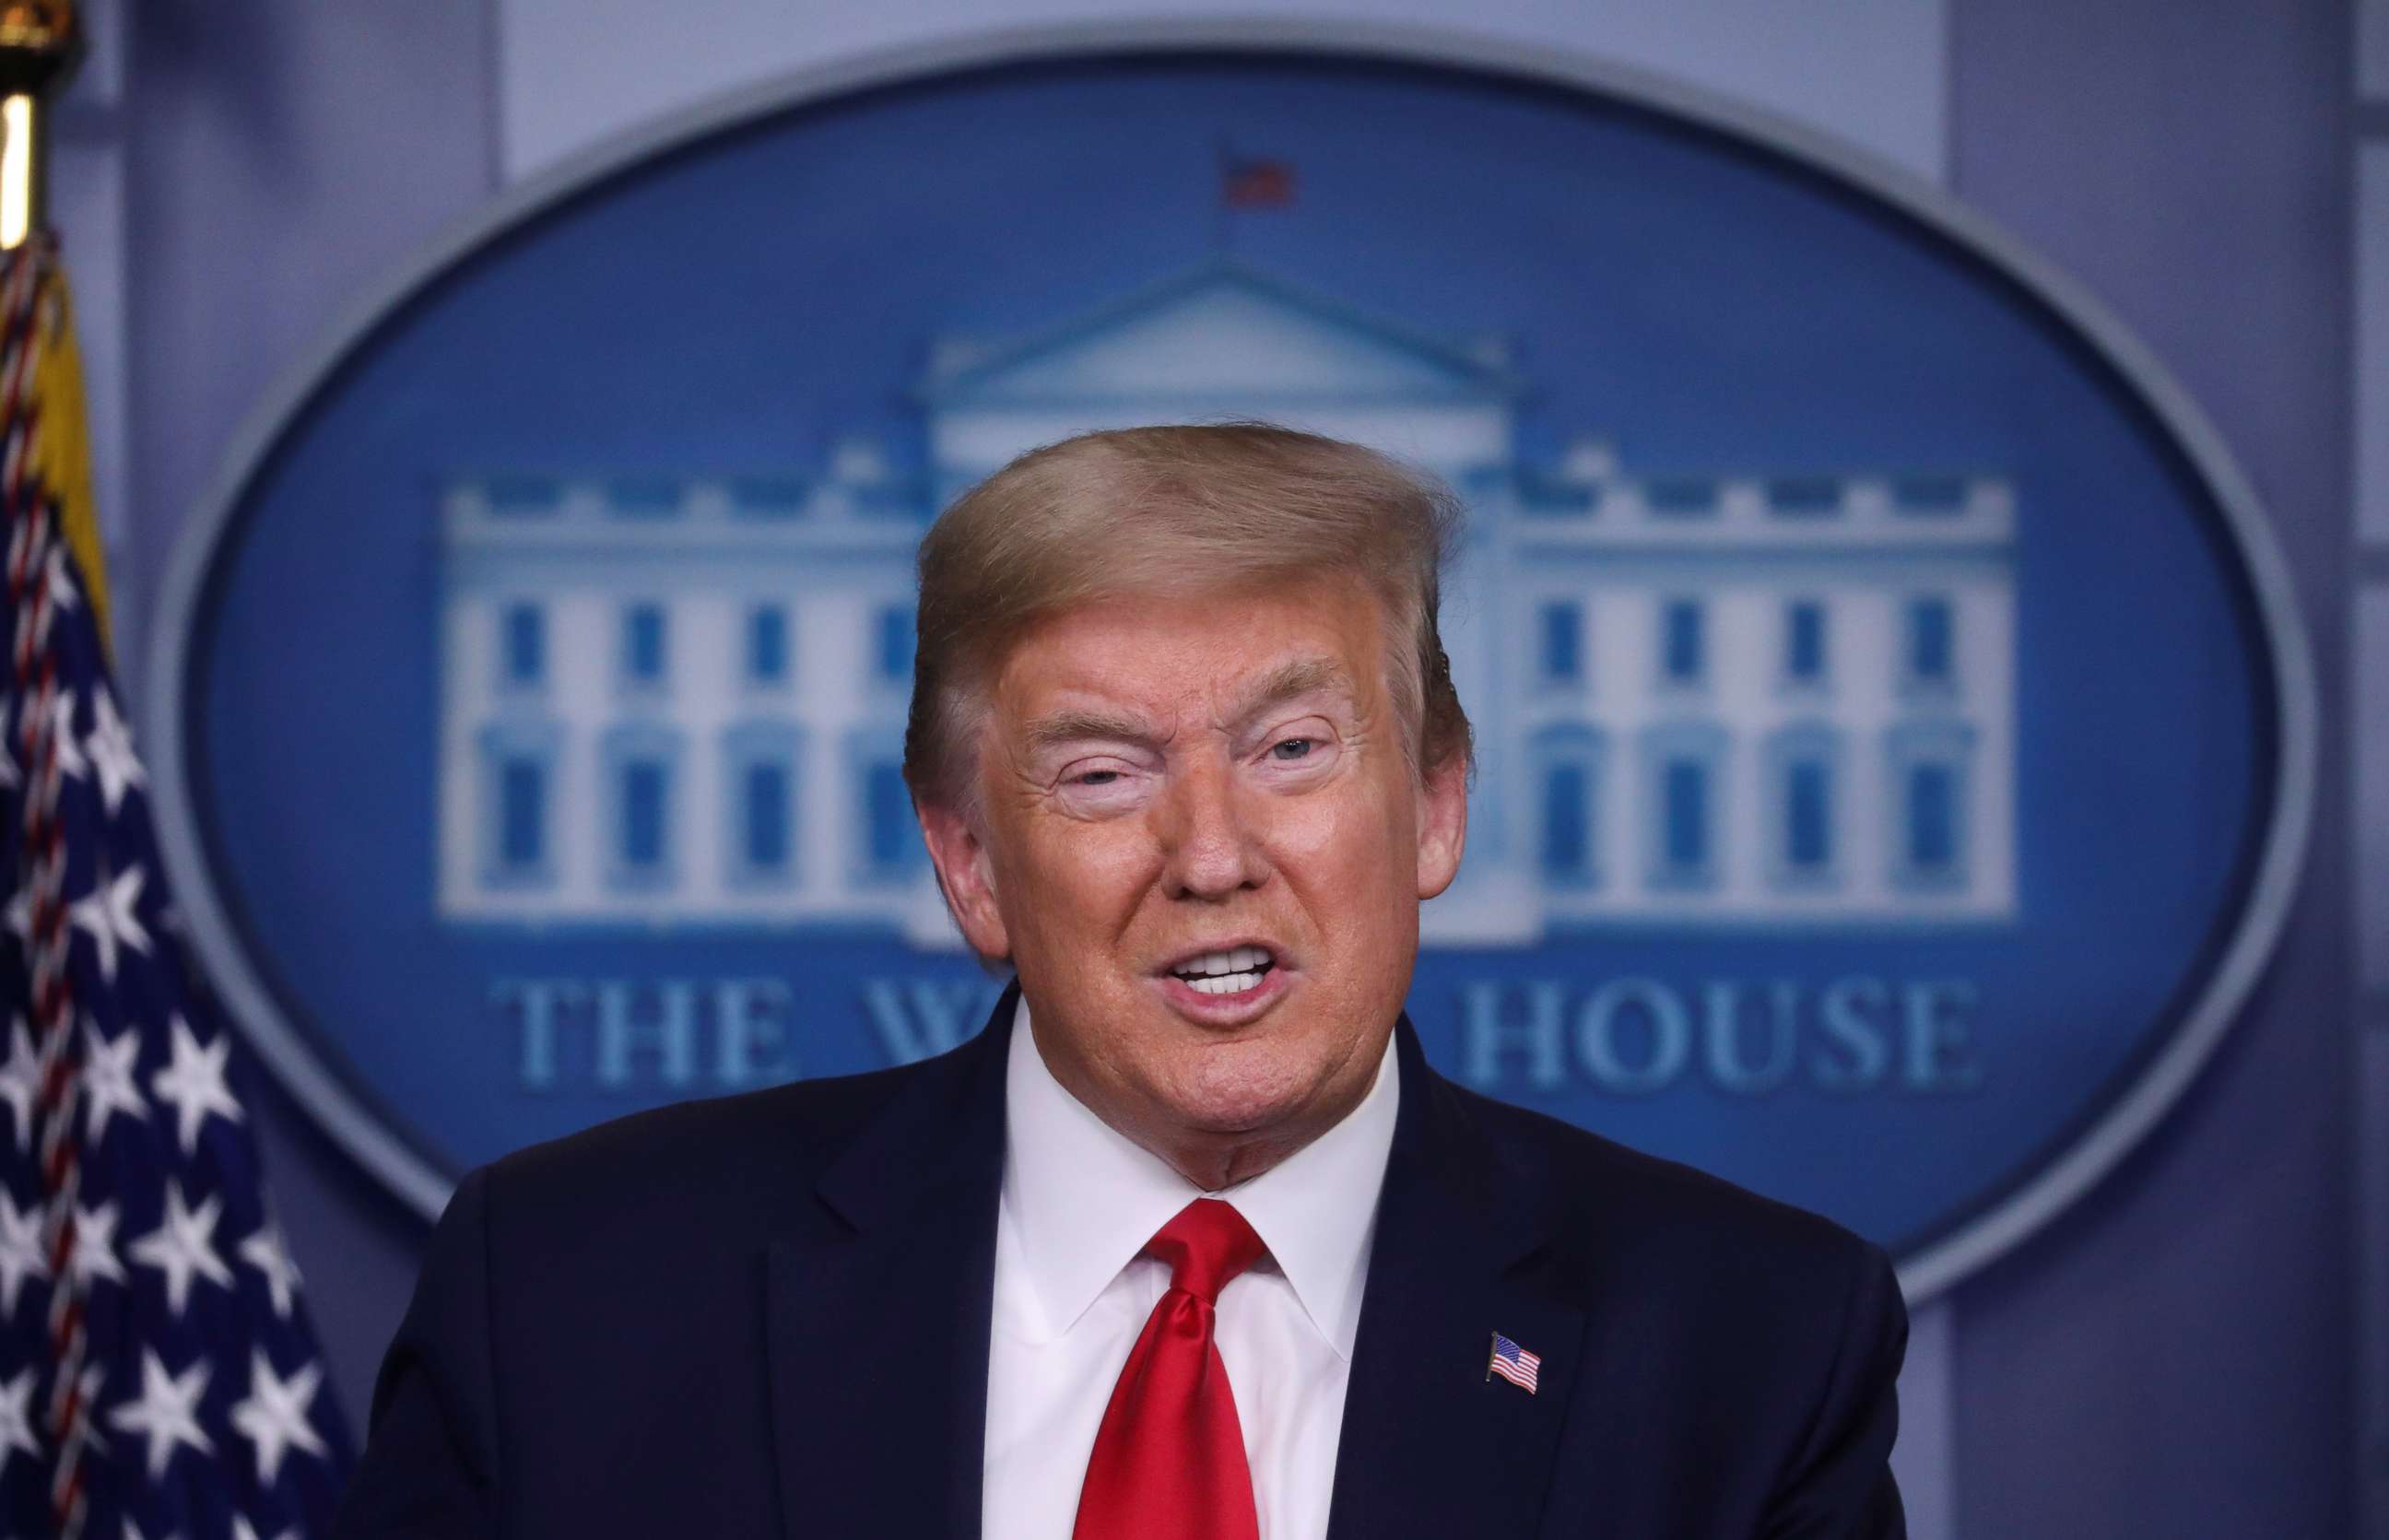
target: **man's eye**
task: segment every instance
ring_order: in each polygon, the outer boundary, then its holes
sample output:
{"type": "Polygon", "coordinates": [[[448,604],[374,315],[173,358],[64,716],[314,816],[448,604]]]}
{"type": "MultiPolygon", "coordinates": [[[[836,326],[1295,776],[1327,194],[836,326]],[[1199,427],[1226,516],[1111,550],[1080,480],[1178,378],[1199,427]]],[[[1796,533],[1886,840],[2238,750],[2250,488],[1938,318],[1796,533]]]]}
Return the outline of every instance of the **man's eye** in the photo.
{"type": "Polygon", "coordinates": [[[1298,737],[1281,741],[1271,745],[1271,753],[1277,759],[1283,762],[1296,761],[1308,757],[1317,742],[1313,739],[1298,737]]]}
{"type": "Polygon", "coordinates": [[[1095,770],[1083,772],[1073,778],[1073,783],[1087,786],[1106,785],[1118,779],[1120,772],[1114,770],[1095,770]]]}

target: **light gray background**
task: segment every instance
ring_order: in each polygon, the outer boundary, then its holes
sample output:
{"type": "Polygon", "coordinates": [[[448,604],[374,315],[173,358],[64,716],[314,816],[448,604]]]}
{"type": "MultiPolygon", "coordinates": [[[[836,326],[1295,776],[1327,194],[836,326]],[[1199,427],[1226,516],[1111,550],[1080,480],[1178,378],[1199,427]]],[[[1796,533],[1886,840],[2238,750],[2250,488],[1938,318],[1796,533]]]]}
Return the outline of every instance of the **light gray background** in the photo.
{"type": "Polygon", "coordinates": [[[1947,0],[1835,0],[1831,4],[1752,0],[1474,0],[1463,8],[1444,0],[1268,0],[1262,4],[1192,6],[1162,0],[903,0],[894,4],[821,6],[790,0],[711,0],[671,8],[692,25],[658,27],[652,0],[497,0],[501,167],[509,177],[539,170],[610,134],[722,90],[765,83],[798,69],[990,28],[1215,15],[1457,28],[1488,40],[1552,46],[1689,80],[1740,100],[1831,129],[1931,179],[1945,170],[1947,0]]]}
{"type": "MultiPolygon", "coordinates": [[[[2351,563],[2353,143],[2389,116],[2353,101],[2357,17],[2340,0],[1488,0],[1464,7],[1376,0],[1269,11],[1461,25],[1635,62],[1803,118],[1945,184],[2077,276],[2150,343],[2213,418],[2270,510],[2309,618],[2324,701],[2389,716],[2389,647],[2372,643],[2369,691],[2348,680],[2352,571],[2389,594],[2389,557],[2364,546],[2351,563]]],[[[145,0],[99,9],[100,56],[65,116],[62,205],[91,362],[122,657],[136,660],[165,554],[242,419],[318,335],[432,235],[520,174],[654,111],[862,45],[1095,12],[1062,0],[918,0],[839,10],[780,0],[145,0]]],[[[2362,1469],[2378,1484],[2383,1445],[2358,1458],[2359,1357],[2379,1382],[2381,1333],[2358,1333],[2358,1298],[2379,1299],[2383,1188],[2357,1189],[2382,1155],[2357,1134],[2360,1087],[2381,1126],[2383,974],[2357,1033],[2347,719],[2327,709],[2318,835],[2291,930],[2245,1020],[2159,1133],[2069,1215],[1919,1320],[1917,1414],[1901,1456],[1923,1536],[2328,1535],[2357,1533],[2362,1469]]],[[[345,1402],[361,1419],[374,1360],[402,1306],[423,1227],[340,1155],[269,1085],[250,1088],[274,1183],[345,1402]]],[[[2374,773],[2364,827],[2389,831],[2389,772],[2374,773]]]]}

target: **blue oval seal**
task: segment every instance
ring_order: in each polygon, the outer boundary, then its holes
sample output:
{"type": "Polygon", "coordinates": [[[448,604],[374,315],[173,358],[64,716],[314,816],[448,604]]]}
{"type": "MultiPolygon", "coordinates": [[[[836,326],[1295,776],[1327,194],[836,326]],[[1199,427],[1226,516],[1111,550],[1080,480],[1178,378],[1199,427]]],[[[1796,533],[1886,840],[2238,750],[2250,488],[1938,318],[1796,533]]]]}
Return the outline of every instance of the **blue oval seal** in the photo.
{"type": "Polygon", "coordinates": [[[1919,1299],[2012,1244],[2119,1158],[2196,1072],[2260,971],[2296,878],[2312,793],[2315,701],[2301,630],[2263,519],[2213,433],[2145,353],[2074,286],[1928,187],[1790,128],[1606,69],[1424,36],[1283,26],[1246,32],[1078,30],[878,59],[715,108],[515,195],[397,282],[263,413],[178,550],[150,673],[160,817],[190,928],[240,1021],[281,1075],[364,1163],[428,1211],[458,1172],[516,1146],[661,1101],[916,1059],[975,1031],[994,994],[944,920],[897,770],[910,666],[912,548],[942,503],[1025,447],[1097,426],[1251,414],[1377,444],[1443,475],[1473,508],[1446,629],[1481,752],[1463,878],[1429,909],[1411,1010],[1433,1058],[1467,1082],[1837,1217],[1895,1250],[1919,1299]]]}

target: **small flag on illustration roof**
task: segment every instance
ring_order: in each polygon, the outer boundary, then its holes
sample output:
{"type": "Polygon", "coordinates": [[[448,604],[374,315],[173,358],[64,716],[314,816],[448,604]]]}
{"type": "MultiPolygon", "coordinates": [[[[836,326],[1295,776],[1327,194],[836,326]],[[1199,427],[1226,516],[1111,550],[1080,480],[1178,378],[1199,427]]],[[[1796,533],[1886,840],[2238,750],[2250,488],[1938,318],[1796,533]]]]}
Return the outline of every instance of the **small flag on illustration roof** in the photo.
{"type": "Polygon", "coordinates": [[[265,1540],[325,1534],[351,1457],[287,1247],[264,1201],[256,1139],[228,1075],[235,1043],[181,950],[140,762],[109,671],[102,578],[67,287],[53,239],[38,235],[0,255],[0,502],[5,502],[7,669],[0,710],[0,866],[8,885],[0,942],[0,1534],[265,1540]]]}
{"type": "Polygon", "coordinates": [[[1290,163],[1280,159],[1247,158],[1223,152],[1221,159],[1221,202],[1230,209],[1284,208],[1293,204],[1296,172],[1290,163]]]}

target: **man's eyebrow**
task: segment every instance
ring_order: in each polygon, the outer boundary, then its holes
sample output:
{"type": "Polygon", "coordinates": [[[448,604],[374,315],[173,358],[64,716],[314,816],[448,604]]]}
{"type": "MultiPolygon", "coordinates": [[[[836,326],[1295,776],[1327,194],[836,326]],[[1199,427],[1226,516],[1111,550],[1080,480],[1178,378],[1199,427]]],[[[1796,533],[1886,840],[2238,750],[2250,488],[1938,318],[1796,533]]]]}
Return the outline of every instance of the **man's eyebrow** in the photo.
{"type": "MultiPolygon", "coordinates": [[[[1067,708],[1036,719],[1024,727],[1022,739],[1031,754],[1091,741],[1111,741],[1148,746],[1159,740],[1150,724],[1137,718],[1093,708],[1067,708]]],[[[1273,668],[1245,692],[1228,719],[1238,726],[1286,701],[1326,690],[1352,695],[1350,675],[1338,661],[1323,655],[1289,660],[1273,668]]]]}
{"type": "Polygon", "coordinates": [[[1028,724],[1022,736],[1031,753],[1093,740],[1105,740],[1146,745],[1155,740],[1149,725],[1134,718],[1087,709],[1067,709],[1040,718],[1028,724]]]}
{"type": "Polygon", "coordinates": [[[1350,676],[1339,661],[1323,655],[1289,660],[1274,668],[1246,692],[1237,708],[1230,714],[1230,721],[1241,725],[1272,707],[1295,698],[1326,691],[1337,692],[1348,699],[1356,697],[1350,676]]]}

